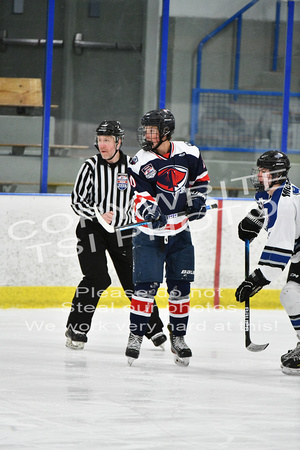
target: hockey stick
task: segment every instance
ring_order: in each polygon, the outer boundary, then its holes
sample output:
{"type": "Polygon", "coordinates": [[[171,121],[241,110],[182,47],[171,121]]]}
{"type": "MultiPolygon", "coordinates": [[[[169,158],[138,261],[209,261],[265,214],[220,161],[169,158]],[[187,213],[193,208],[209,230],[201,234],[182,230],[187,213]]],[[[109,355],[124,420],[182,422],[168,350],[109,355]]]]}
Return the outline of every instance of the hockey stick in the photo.
{"type": "MultiPolygon", "coordinates": [[[[251,342],[250,333],[250,298],[248,297],[245,301],[245,345],[247,349],[248,350],[254,352],[259,352],[265,350],[269,344],[270,343],[258,345],[251,342]]],[[[245,240],[245,277],[246,279],[249,275],[249,251],[250,245],[249,240],[245,240]]]]}
{"type": "Polygon", "coordinates": [[[114,233],[115,231],[114,227],[106,222],[103,218],[98,209],[96,205],[94,205],[94,210],[96,217],[98,221],[106,231],[110,233],[114,233]]]}
{"type": "MultiPolygon", "coordinates": [[[[117,231],[126,230],[138,227],[144,225],[149,225],[153,222],[145,221],[139,222],[117,227],[116,228],[106,222],[102,217],[96,205],[94,205],[94,209],[96,217],[98,221],[108,233],[113,233],[117,231]]],[[[175,213],[167,216],[168,220],[170,218],[174,218],[182,216],[186,214],[185,210],[177,213],[175,213]]],[[[207,210],[211,209],[215,209],[219,206],[216,204],[212,204],[210,205],[206,205],[207,210]]]]}

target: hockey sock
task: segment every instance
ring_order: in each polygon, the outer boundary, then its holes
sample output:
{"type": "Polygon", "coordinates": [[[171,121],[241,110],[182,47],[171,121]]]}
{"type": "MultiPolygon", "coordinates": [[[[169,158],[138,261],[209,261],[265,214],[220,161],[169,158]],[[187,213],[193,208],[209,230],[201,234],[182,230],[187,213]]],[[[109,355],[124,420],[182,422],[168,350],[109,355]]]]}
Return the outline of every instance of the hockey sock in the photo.
{"type": "Polygon", "coordinates": [[[300,335],[299,337],[300,331],[300,314],[293,316],[289,316],[290,321],[296,332],[300,340],[300,335]]]}
{"type": "Polygon", "coordinates": [[[300,284],[292,281],[288,281],[282,290],[280,296],[280,300],[288,315],[292,325],[299,337],[300,333],[300,284]]]}
{"type": "Polygon", "coordinates": [[[189,291],[190,293],[190,283],[182,280],[177,282],[173,281],[168,281],[169,303],[169,318],[170,326],[169,328],[174,335],[182,336],[186,334],[189,316],[190,304],[189,291]]]}
{"type": "Polygon", "coordinates": [[[135,286],[135,290],[131,302],[130,325],[130,331],[134,334],[144,336],[146,332],[147,328],[153,308],[154,297],[155,297],[158,287],[158,283],[140,283],[135,286]]]}

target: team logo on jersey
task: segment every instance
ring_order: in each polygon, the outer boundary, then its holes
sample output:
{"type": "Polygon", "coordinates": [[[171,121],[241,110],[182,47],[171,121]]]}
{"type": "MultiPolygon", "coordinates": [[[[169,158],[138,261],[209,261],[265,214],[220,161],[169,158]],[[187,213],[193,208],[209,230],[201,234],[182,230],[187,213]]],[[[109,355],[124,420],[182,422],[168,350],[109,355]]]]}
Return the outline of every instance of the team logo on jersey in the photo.
{"type": "Polygon", "coordinates": [[[135,165],[138,161],[138,157],[136,156],[135,156],[131,158],[129,162],[131,165],[135,165]]]}
{"type": "Polygon", "coordinates": [[[117,188],[122,191],[127,189],[128,185],[128,178],[127,174],[118,174],[117,179],[117,188]]]}
{"type": "Polygon", "coordinates": [[[167,166],[158,172],[158,178],[157,185],[163,190],[171,193],[175,193],[181,190],[185,186],[187,177],[187,169],[183,167],[177,166],[167,166]]]}
{"type": "Polygon", "coordinates": [[[154,178],[157,172],[155,168],[153,167],[151,163],[143,167],[141,170],[144,174],[147,179],[154,178]]]}

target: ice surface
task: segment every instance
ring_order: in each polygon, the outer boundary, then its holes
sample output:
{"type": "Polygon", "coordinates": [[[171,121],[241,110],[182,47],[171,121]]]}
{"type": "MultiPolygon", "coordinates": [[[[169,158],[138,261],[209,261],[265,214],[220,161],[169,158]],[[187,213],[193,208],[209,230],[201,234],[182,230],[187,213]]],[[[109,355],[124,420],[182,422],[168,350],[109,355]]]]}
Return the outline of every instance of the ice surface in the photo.
{"type": "MultiPolygon", "coordinates": [[[[168,341],[165,351],[155,348],[151,342],[144,339],[140,358],[128,367],[124,353],[127,341],[129,313],[126,309],[98,309],[94,317],[93,327],[89,335],[89,341],[82,352],[66,348],[64,333],[68,310],[63,309],[13,309],[1,310],[0,347],[1,370],[0,375],[0,449],[73,449],[170,450],[188,449],[273,450],[300,447],[300,376],[287,376],[280,372],[280,355],[296,345],[295,335],[284,311],[251,311],[251,339],[258,344],[269,342],[269,347],[261,353],[251,353],[244,348],[243,311],[191,310],[190,327],[186,340],[193,352],[190,365],[186,367],[175,366],[168,341]]],[[[166,326],[168,319],[167,309],[162,309],[161,314],[166,326]]]]}

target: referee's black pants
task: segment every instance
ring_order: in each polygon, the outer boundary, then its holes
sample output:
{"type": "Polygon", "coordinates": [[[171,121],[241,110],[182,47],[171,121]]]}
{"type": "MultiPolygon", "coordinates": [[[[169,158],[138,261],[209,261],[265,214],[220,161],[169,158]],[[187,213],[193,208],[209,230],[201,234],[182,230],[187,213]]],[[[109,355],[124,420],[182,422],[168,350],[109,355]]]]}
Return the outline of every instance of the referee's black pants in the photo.
{"type": "MultiPolygon", "coordinates": [[[[129,300],[131,300],[134,288],[132,277],[132,241],[130,237],[123,232],[122,246],[119,245],[116,233],[109,233],[97,222],[89,220],[80,219],[76,229],[76,235],[78,239],[77,249],[79,261],[83,277],[77,288],[72,301],[72,307],[67,322],[67,328],[69,328],[86,333],[90,330],[92,319],[101,295],[111,284],[111,280],[108,271],[106,251],[109,253],[122,286],[129,300]]],[[[154,301],[154,305],[148,328],[145,336],[150,339],[155,334],[162,331],[163,326],[156,303],[154,301]]]]}

